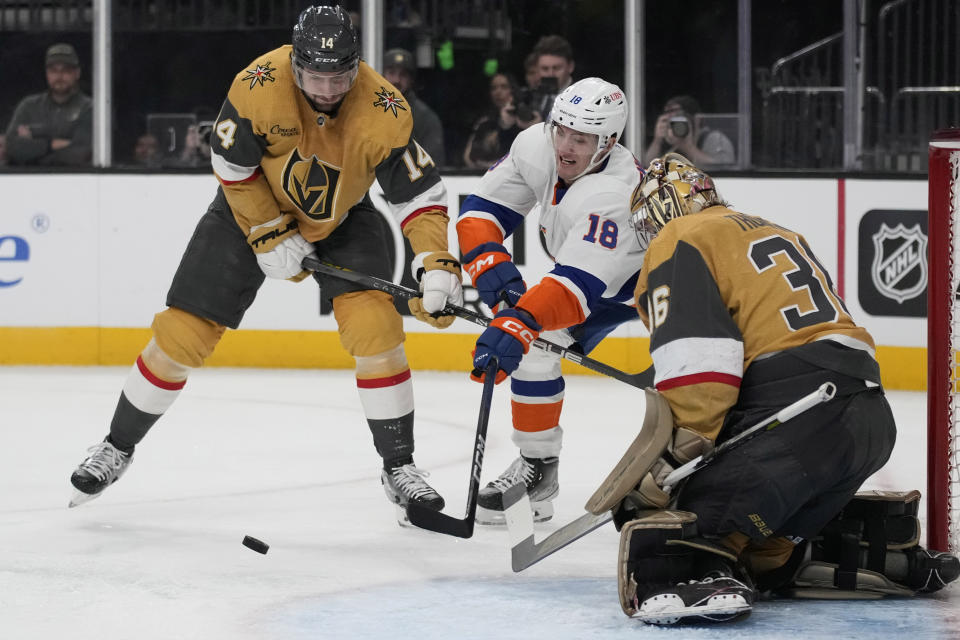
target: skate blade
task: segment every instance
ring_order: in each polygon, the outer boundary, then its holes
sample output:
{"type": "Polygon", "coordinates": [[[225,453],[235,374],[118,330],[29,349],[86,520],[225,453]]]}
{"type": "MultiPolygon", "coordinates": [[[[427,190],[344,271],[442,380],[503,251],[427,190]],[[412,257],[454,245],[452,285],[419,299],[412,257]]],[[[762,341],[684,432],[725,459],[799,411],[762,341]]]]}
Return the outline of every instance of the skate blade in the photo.
{"type": "Polygon", "coordinates": [[[86,503],[100,496],[102,492],[94,494],[89,494],[76,489],[75,489],[67,508],[73,508],[86,503]]]}
{"type": "Polygon", "coordinates": [[[398,525],[404,528],[417,528],[410,521],[407,515],[406,509],[398,504],[395,504],[395,513],[398,525]]]}
{"type": "MultiPolygon", "coordinates": [[[[478,506],[475,519],[478,524],[490,526],[506,526],[506,521],[505,511],[493,510],[478,506]]],[[[533,516],[533,522],[540,523],[551,520],[554,514],[554,508],[552,502],[548,501],[530,503],[533,516]]]]}
{"type": "Polygon", "coordinates": [[[649,624],[662,625],[673,625],[683,620],[698,620],[706,622],[725,622],[730,621],[752,611],[752,605],[746,602],[741,596],[732,595],[728,596],[714,596],[702,605],[686,607],[682,605],[682,600],[678,597],[665,599],[636,613],[633,617],[649,624]]]}

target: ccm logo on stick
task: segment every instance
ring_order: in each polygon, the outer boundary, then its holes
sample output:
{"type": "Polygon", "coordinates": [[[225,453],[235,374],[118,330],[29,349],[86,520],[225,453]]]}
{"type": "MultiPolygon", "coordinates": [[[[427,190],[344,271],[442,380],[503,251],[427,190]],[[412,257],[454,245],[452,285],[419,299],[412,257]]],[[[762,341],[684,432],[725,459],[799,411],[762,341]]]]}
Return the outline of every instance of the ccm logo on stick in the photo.
{"type": "MultiPolygon", "coordinates": [[[[24,238],[16,236],[0,236],[0,263],[9,262],[25,262],[29,260],[30,252],[29,244],[24,238]]],[[[0,288],[5,287],[11,287],[16,285],[22,280],[22,276],[12,280],[6,280],[3,271],[0,269],[0,288]]]]}

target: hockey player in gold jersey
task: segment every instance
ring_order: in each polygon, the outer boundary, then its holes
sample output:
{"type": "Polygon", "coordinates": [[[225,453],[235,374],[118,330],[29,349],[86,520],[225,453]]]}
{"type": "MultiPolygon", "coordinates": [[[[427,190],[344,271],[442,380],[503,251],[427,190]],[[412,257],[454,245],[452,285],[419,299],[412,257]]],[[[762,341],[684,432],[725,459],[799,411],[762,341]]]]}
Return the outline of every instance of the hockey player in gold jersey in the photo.
{"type": "Polygon", "coordinates": [[[768,220],[728,209],[711,178],[677,153],[653,160],[634,195],[634,222],[641,244],[648,247],[635,292],[637,309],[649,328],[656,390],[668,402],[674,424],[669,445],[641,482],[614,510],[621,537],[620,599],[625,612],[652,623],[670,624],[686,619],[717,621],[737,619],[750,611],[754,596],[753,580],[763,589],[822,585],[877,594],[935,590],[957,576],[957,558],[920,549],[913,533],[916,502],[909,494],[892,493],[853,500],[861,484],[888,461],[897,430],[882,388],[871,335],[853,321],[826,270],[803,236],[768,220]],[[835,396],[715,457],[678,486],[662,491],[663,480],[674,467],[702,455],[828,382],[835,384],[835,396]],[[911,512],[909,533],[894,547],[895,529],[888,523],[911,512]],[[861,562],[860,552],[868,547],[870,558],[861,562]]]}
{"type": "MultiPolygon", "coordinates": [[[[347,14],[338,6],[316,6],[303,10],[293,30],[292,43],[258,57],[235,77],[211,134],[212,164],[221,188],[198,224],[167,294],[167,309],[155,316],[154,336],[138,358],[124,386],[107,438],[93,448],[71,477],[76,490],[71,507],[96,497],[128,469],[134,448],[179,394],[191,370],[204,364],[226,329],[237,327],[266,276],[298,282],[308,275],[300,266],[304,256],[317,256],[343,267],[391,279],[389,230],[366,193],[375,179],[379,181],[392,214],[416,254],[411,269],[424,295],[410,303],[412,314],[436,327],[450,326],[453,316],[434,316],[449,302],[462,304],[459,263],[447,250],[447,195],[432,159],[411,136],[413,119],[401,93],[359,58],[358,36],[347,14]]],[[[412,500],[440,510],[444,503],[413,462],[413,394],[401,320],[390,295],[316,274],[323,298],[331,300],[343,347],[355,358],[357,386],[376,450],[383,459],[382,483],[389,499],[402,507],[412,500]]]]}

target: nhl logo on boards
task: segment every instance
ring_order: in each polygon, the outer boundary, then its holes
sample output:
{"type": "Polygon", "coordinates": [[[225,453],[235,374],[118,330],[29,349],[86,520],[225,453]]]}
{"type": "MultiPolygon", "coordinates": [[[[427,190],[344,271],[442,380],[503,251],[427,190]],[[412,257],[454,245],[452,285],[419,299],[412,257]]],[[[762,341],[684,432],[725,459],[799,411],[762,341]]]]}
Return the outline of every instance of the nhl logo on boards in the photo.
{"type": "Polygon", "coordinates": [[[870,210],[860,219],[858,235],[858,299],[864,311],[877,316],[926,317],[928,273],[927,255],[927,212],[923,210],[892,210],[870,210]]]}
{"type": "Polygon", "coordinates": [[[891,229],[885,224],[881,224],[880,230],[872,236],[875,251],[871,272],[874,285],[878,291],[900,303],[918,296],[927,288],[927,275],[926,254],[927,238],[918,225],[907,228],[901,223],[891,229]]]}

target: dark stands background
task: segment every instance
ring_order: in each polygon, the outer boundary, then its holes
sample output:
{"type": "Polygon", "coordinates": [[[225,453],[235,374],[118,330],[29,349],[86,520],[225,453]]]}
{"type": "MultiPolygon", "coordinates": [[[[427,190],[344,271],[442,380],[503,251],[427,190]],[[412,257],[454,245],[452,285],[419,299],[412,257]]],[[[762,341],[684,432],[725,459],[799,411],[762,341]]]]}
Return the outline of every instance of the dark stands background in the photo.
{"type": "MultiPolygon", "coordinates": [[[[136,137],[146,129],[146,114],[153,112],[191,112],[200,107],[218,112],[231,79],[260,54],[290,41],[290,28],[261,30],[117,31],[114,35],[114,162],[128,162],[136,137]]],[[[565,36],[573,46],[576,62],[574,78],[598,76],[623,84],[623,0],[520,0],[508,3],[512,28],[512,49],[499,51],[495,42],[461,39],[454,41],[454,69],[421,69],[416,82],[418,94],[438,112],[445,126],[449,158],[458,160],[471,126],[486,104],[488,79],[483,72],[484,60],[493,57],[522,84],[524,59],[541,36],[553,33],[565,36]]],[[[681,92],[695,95],[706,112],[731,112],[737,109],[737,0],[721,0],[712,2],[672,3],[647,2],[645,73],[647,128],[651,127],[665,100],[681,92]]],[[[842,28],[842,4],[836,0],[770,0],[753,4],[753,67],[768,69],[778,59],[842,28]]],[[[5,128],[18,101],[25,95],[45,90],[43,52],[52,42],[67,41],[75,46],[83,64],[82,89],[92,94],[92,39],[89,31],[49,33],[4,31],[0,65],[8,74],[0,97],[0,126],[5,128]]],[[[399,46],[415,49],[412,30],[387,27],[384,49],[399,46]]],[[[343,2],[346,9],[359,10],[359,1],[343,2]]],[[[434,46],[444,38],[441,34],[434,36],[434,46]]]]}

